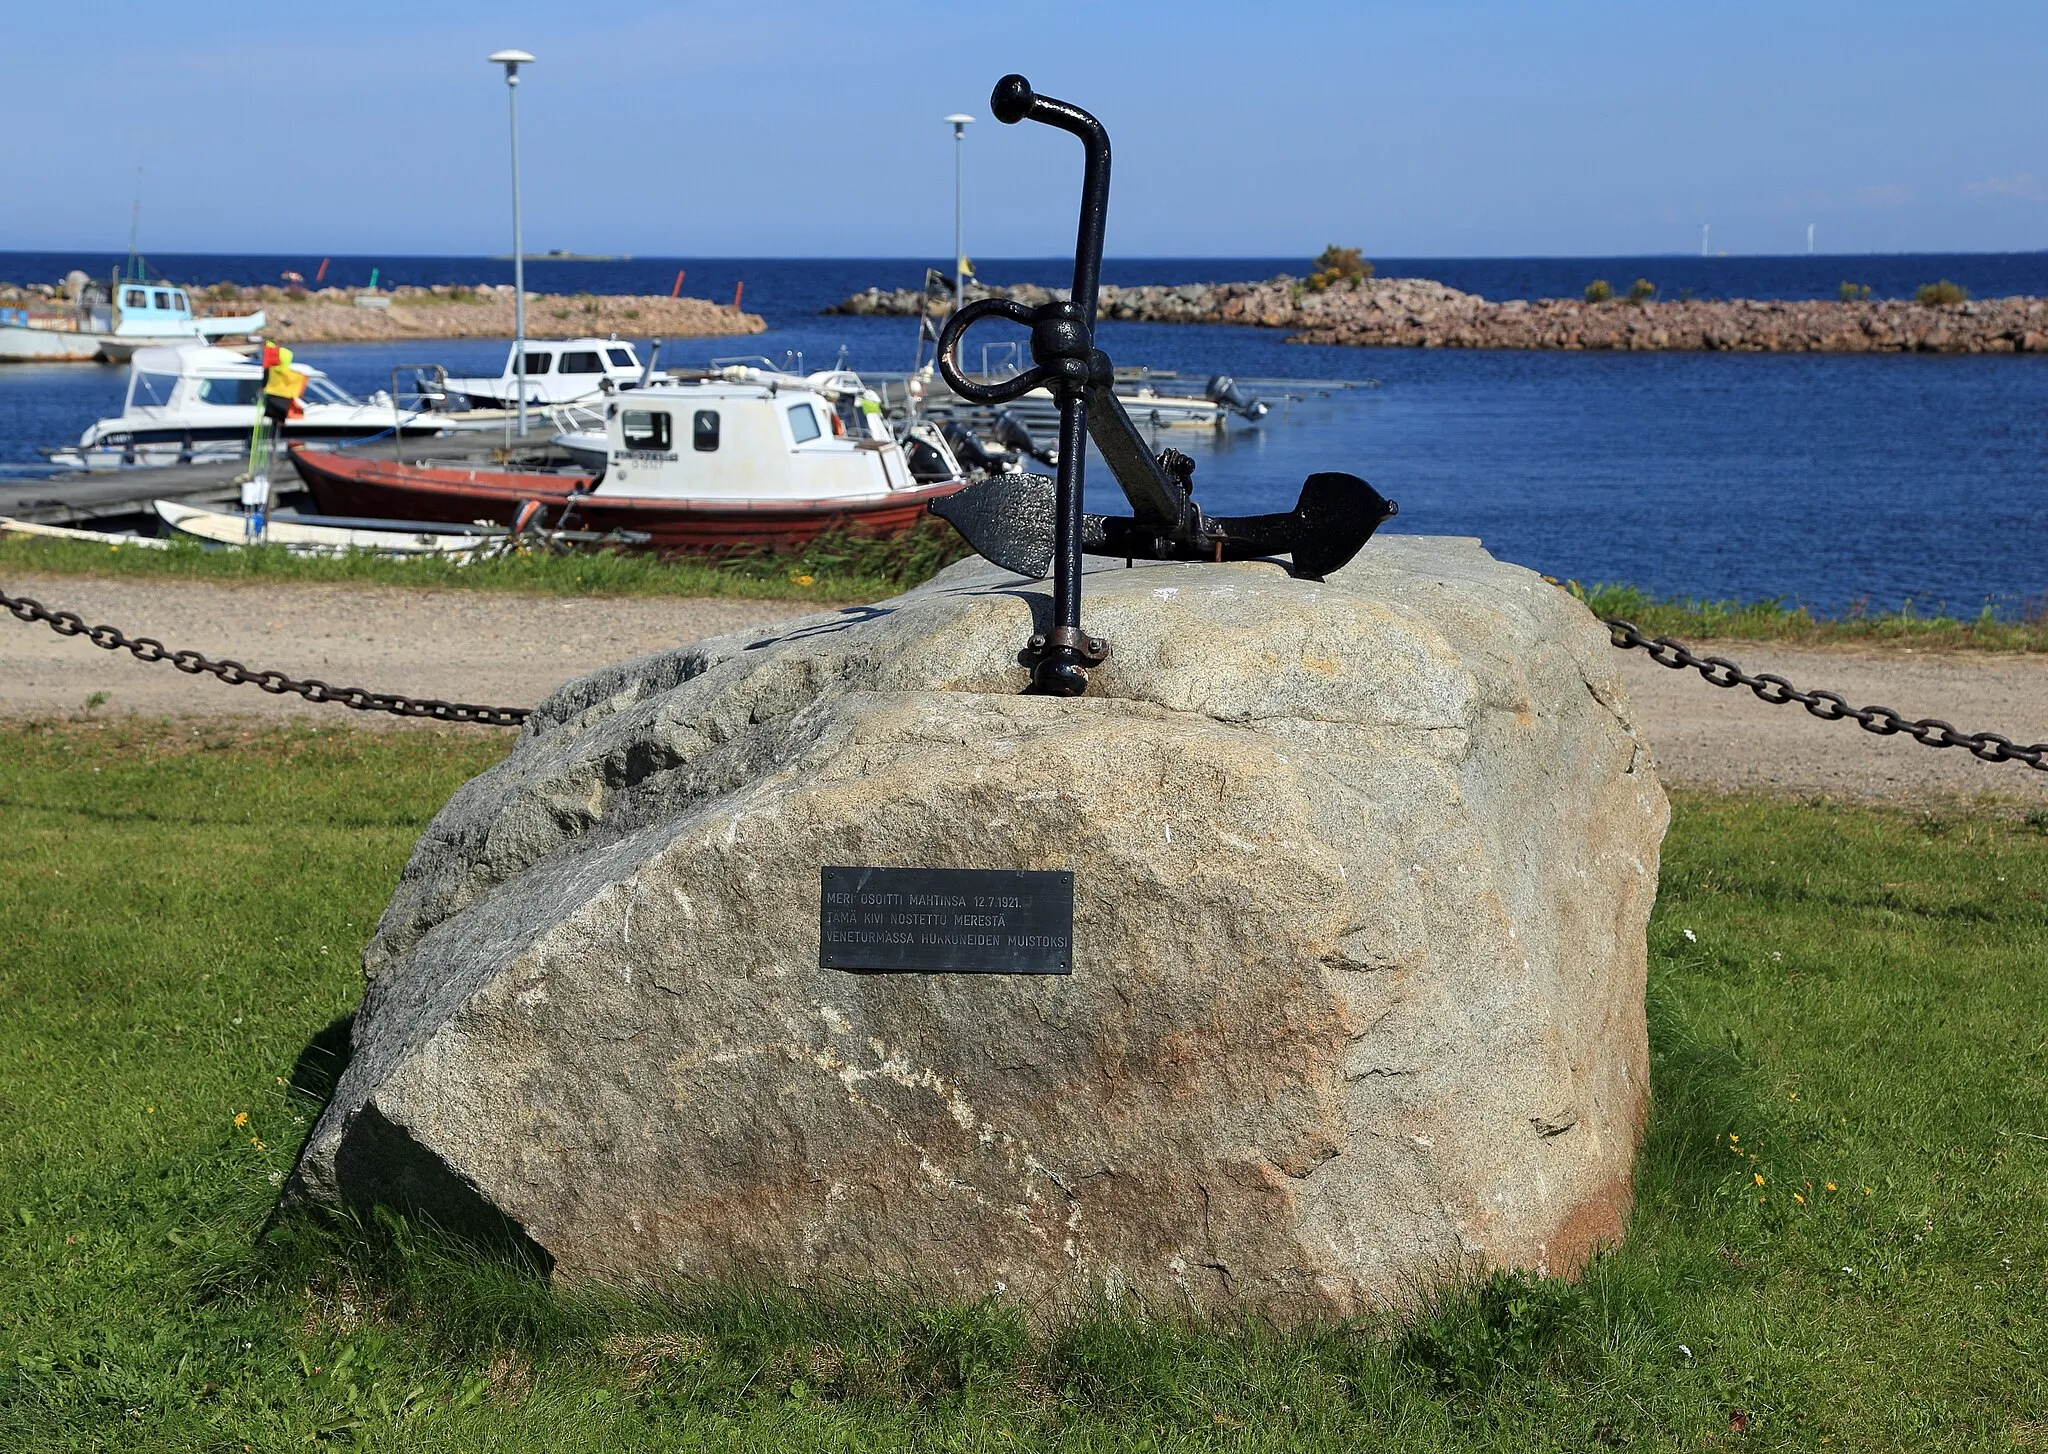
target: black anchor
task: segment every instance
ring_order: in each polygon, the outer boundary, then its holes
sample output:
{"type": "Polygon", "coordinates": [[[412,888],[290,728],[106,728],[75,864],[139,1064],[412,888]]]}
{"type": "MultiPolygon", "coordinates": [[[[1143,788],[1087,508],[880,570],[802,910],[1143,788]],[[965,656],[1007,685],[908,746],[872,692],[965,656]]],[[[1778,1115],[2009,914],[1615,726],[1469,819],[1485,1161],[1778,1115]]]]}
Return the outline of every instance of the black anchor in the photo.
{"type": "Polygon", "coordinates": [[[1310,475],[1292,513],[1208,518],[1192,498],[1194,461],[1170,449],[1154,457],[1113,390],[1114,366],[1093,341],[1109,185],[1110,147],[1103,125],[1080,107],[1035,93],[1024,76],[1011,74],[996,84],[990,109],[1006,125],[1030,119],[1073,133],[1084,146],[1085,164],[1071,298],[1032,308],[1002,297],[967,303],[950,318],[939,336],[936,367],[955,394],[974,403],[997,406],[1044,385],[1055,395],[1061,415],[1057,481],[1020,473],[985,478],[929,506],[956,527],[980,555],[1023,576],[1054,578],[1052,628],[1027,643],[1034,693],[1069,696],[1085,692],[1090,670],[1107,658],[1108,645],[1079,626],[1083,553],[1136,559],[1225,561],[1289,554],[1294,576],[1316,580],[1350,561],[1396,508],[1355,475],[1333,472],[1310,475]],[[959,369],[958,352],[967,328],[987,317],[1003,317],[1030,327],[1033,367],[998,384],[975,383],[959,369]],[[1134,510],[1131,517],[1089,516],[1081,511],[1086,438],[1093,438],[1134,510]]]}

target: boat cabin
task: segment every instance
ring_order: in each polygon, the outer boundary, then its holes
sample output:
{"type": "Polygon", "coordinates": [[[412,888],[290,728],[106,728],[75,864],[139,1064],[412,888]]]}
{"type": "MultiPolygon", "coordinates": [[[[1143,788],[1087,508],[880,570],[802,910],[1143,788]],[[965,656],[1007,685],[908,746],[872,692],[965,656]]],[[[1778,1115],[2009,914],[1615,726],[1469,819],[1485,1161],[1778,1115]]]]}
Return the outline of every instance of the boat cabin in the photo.
{"type": "MultiPolygon", "coordinates": [[[[575,402],[639,384],[644,367],[633,342],[615,337],[563,340],[527,340],[525,345],[526,399],[529,405],[548,405],[575,402]]],[[[519,351],[516,342],[508,352],[502,372],[497,378],[450,378],[449,389],[467,395],[477,406],[510,408],[519,398],[519,351]]]]}
{"type": "Polygon", "coordinates": [[[876,438],[849,428],[826,394],[808,387],[707,378],[662,380],[607,403],[605,426],[608,460],[595,492],[600,495],[689,500],[830,501],[872,499],[918,487],[894,438],[876,438]]]}
{"type": "Polygon", "coordinates": [[[190,335],[197,333],[189,297],[183,289],[168,284],[118,279],[114,284],[115,327],[111,330],[118,336],[158,337],[190,335]]]}
{"type": "MultiPolygon", "coordinates": [[[[172,413],[223,408],[249,411],[261,402],[263,367],[240,352],[212,346],[144,347],[133,355],[123,413],[125,419],[148,419],[172,413]]],[[[321,370],[294,365],[309,376],[302,403],[356,405],[362,402],[338,387],[321,370]]],[[[243,412],[239,420],[253,421],[253,413],[243,412]]]]}

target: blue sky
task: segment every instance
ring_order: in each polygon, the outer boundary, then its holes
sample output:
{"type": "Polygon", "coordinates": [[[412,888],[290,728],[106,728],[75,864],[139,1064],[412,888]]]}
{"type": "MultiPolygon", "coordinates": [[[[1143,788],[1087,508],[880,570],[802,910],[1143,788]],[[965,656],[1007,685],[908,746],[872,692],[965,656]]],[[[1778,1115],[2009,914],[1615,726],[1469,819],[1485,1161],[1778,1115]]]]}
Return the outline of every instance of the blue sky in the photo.
{"type": "Polygon", "coordinates": [[[2048,4],[1484,3],[1298,5],[1284,2],[918,4],[476,3],[167,7],[115,2],[84,11],[51,5],[11,10],[0,122],[10,143],[0,207],[0,250],[125,247],[136,167],[143,167],[143,251],[470,253],[508,250],[505,88],[483,56],[507,45],[538,54],[521,93],[528,246],[656,255],[939,256],[951,250],[951,141],[941,115],[969,111],[968,251],[989,256],[1057,255],[1071,247],[1079,147],[1064,135],[989,120],[988,88],[1009,69],[1103,117],[1117,150],[1108,250],[1120,256],[1302,255],[1337,240],[1379,256],[1595,255],[1697,251],[1703,221],[1729,253],[1799,252],[1812,222],[1821,252],[2048,248],[2048,129],[2041,124],[2048,4]]]}

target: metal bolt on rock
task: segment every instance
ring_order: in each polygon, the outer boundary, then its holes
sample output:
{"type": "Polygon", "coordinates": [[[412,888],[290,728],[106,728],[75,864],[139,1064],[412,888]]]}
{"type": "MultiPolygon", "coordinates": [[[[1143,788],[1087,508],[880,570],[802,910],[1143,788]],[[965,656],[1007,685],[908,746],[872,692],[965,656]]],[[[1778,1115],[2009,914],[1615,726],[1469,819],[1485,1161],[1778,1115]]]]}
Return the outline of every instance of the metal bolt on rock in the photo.
{"type": "Polygon", "coordinates": [[[1109,645],[1084,631],[1080,621],[1082,555],[1218,562],[1288,554],[1296,577],[1316,580],[1348,563],[1396,508],[1361,478],[1337,471],[1311,475],[1291,513],[1209,518],[1193,500],[1194,461],[1170,449],[1154,456],[1113,390],[1114,366],[1093,340],[1109,188],[1110,145],[1100,121],[1071,103],[1036,94],[1024,76],[1011,74],[995,85],[990,108],[1005,125],[1030,119],[1072,133],[1083,143],[1085,164],[1071,297],[1031,308],[1006,298],[984,298],[957,310],[940,333],[936,367],[954,393],[975,404],[998,405],[1045,386],[1059,406],[1060,435],[1056,482],[1031,474],[1007,474],[978,481],[928,507],[955,526],[977,552],[998,565],[1034,579],[1053,574],[1052,624],[1027,642],[1034,693],[1074,697],[1086,691],[1091,670],[1108,657],[1109,645]],[[997,383],[974,382],[959,367],[960,345],[971,325],[994,316],[1028,326],[1033,367],[997,383]],[[1092,438],[1134,510],[1130,517],[1087,515],[1082,509],[1085,444],[1092,438]]]}

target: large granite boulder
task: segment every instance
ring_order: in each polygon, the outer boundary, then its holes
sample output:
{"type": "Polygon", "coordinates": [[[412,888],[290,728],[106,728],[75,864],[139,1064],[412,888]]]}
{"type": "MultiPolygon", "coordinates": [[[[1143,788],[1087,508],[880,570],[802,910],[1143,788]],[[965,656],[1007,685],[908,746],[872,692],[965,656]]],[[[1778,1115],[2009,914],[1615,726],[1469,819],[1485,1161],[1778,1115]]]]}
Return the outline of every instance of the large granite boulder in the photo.
{"type": "Polygon", "coordinates": [[[323,1204],[389,1204],[522,1240],[567,1278],[746,1277],[813,1285],[871,1282],[945,1296],[1008,1293],[1040,1307],[1133,1296],[1153,1310],[1255,1308],[1285,1319],[1409,1301],[1446,1273],[1488,1264],[1567,1272],[1623,1230],[1646,1103],[1645,938],[1667,805],[1629,717],[1605,632],[1573,598],[1465,540],[1382,536],[1328,583],[1294,581],[1275,565],[1093,565],[1083,619],[1115,649],[1084,700],[1027,698],[1018,652],[1047,591],[973,561],[900,598],[609,667],[558,691],[504,762],[462,787],[423,835],[370,947],[351,1060],[288,1192],[323,1204]],[[857,974],[819,968],[819,869],[834,864],[1073,870],[1077,882],[1072,976],[857,974]]]}

